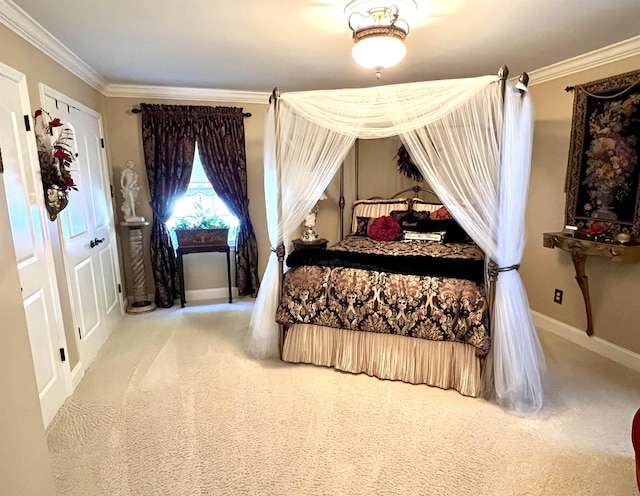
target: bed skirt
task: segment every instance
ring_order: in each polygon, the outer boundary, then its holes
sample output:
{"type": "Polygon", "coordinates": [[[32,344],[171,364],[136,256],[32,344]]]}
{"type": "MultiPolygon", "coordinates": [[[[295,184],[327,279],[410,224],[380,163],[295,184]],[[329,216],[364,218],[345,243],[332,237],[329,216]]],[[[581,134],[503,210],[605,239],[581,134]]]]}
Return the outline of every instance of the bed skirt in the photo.
{"type": "Polygon", "coordinates": [[[295,363],[307,363],[335,368],[342,371],[357,373],[363,373],[383,379],[397,380],[414,384],[425,384],[446,389],[453,388],[465,396],[479,397],[481,393],[481,375],[483,359],[476,356],[476,349],[472,346],[462,343],[425,340],[397,335],[354,331],[307,324],[293,324],[287,329],[283,350],[283,361],[295,363]]]}

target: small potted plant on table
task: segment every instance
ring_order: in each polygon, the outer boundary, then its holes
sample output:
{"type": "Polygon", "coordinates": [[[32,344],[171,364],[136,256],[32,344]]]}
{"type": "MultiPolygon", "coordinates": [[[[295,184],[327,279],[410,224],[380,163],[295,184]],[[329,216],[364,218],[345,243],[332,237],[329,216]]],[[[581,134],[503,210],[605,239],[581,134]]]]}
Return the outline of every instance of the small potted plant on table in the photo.
{"type": "Polygon", "coordinates": [[[173,228],[178,242],[178,246],[201,246],[226,245],[228,240],[229,224],[214,213],[204,207],[197,201],[194,205],[194,214],[180,218],[173,228]]]}

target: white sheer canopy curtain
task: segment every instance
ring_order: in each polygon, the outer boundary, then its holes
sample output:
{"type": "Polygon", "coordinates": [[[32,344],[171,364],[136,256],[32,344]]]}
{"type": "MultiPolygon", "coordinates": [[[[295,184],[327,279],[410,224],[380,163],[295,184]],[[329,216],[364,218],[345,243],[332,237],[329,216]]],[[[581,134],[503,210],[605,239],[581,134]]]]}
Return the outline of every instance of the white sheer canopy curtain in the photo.
{"type": "Polygon", "coordinates": [[[525,244],[525,213],[530,173],[534,119],[531,98],[527,90],[522,95],[510,85],[505,95],[504,124],[502,131],[501,164],[498,187],[499,201],[497,228],[497,239],[498,249],[494,260],[503,272],[499,273],[496,283],[495,303],[492,324],[493,363],[495,387],[497,399],[509,408],[520,411],[535,411],[541,407],[543,398],[541,374],[545,369],[545,360],[532,319],[526,292],[518,271],[512,268],[521,263],[525,244]]]}
{"type": "MultiPolygon", "coordinates": [[[[463,227],[485,252],[502,267],[519,263],[523,242],[504,225],[506,235],[497,227],[504,222],[517,222],[516,233],[523,233],[524,209],[529,172],[531,129],[501,134],[503,130],[519,124],[520,115],[532,109],[518,103],[513,114],[507,112],[503,123],[502,104],[495,75],[476,78],[418,83],[359,89],[305,92],[285,94],[268,112],[265,133],[265,190],[270,241],[274,247],[287,242],[291,234],[324,191],[357,137],[365,139],[401,135],[414,160],[433,189],[463,227]],[[501,157],[519,172],[503,178],[500,172],[501,157]],[[516,193],[501,194],[518,180],[516,193]]],[[[494,354],[497,398],[507,406],[523,409],[540,407],[541,391],[538,364],[541,356],[537,339],[523,323],[531,320],[525,293],[516,270],[499,276],[497,305],[504,307],[497,311],[492,331],[496,344],[494,354]],[[522,295],[510,295],[519,282],[522,295]]],[[[250,351],[257,357],[277,356],[278,352],[278,329],[275,318],[279,290],[276,258],[272,253],[256,302],[250,326],[250,351]]]]}
{"type": "Polygon", "coordinates": [[[249,352],[257,358],[279,356],[279,331],[274,318],[279,301],[279,268],[275,248],[282,244],[288,247],[292,232],[302,223],[305,216],[313,207],[327,187],[355,141],[354,133],[344,134],[311,123],[292,110],[283,97],[278,101],[273,101],[266,117],[264,162],[265,194],[268,232],[272,250],[257,297],[250,323],[249,352]]]}
{"type": "Polygon", "coordinates": [[[524,220],[530,168],[533,127],[533,114],[529,92],[522,94],[508,83],[503,103],[496,86],[486,87],[486,93],[476,100],[470,100],[433,124],[403,134],[403,138],[410,153],[426,180],[459,223],[491,260],[496,262],[500,270],[495,286],[495,298],[491,325],[492,343],[491,358],[495,398],[501,405],[517,411],[536,411],[542,405],[542,387],[540,374],[544,367],[544,359],[532,319],[526,293],[517,269],[522,257],[524,246],[524,220]]]}

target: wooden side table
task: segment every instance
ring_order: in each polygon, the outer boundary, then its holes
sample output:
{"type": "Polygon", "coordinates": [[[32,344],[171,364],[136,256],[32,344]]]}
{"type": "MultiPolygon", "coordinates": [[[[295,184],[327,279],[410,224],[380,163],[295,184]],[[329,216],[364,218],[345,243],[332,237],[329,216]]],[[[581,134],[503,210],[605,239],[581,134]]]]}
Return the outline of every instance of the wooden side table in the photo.
{"type": "Polygon", "coordinates": [[[295,250],[311,248],[315,248],[326,249],[328,244],[328,240],[323,238],[319,238],[313,241],[307,242],[299,238],[292,241],[295,250]]]}
{"type": "Polygon", "coordinates": [[[229,298],[229,303],[232,303],[232,289],[231,280],[230,257],[230,247],[226,244],[222,244],[220,245],[209,245],[187,246],[178,246],[176,251],[180,284],[181,307],[184,308],[186,303],[184,279],[183,256],[190,253],[221,252],[226,252],[228,286],[229,298]]]}
{"type": "Polygon", "coordinates": [[[586,332],[590,337],[593,333],[593,322],[588,283],[588,278],[585,272],[586,256],[601,256],[618,263],[633,263],[640,262],[640,245],[636,244],[606,243],[588,239],[577,238],[567,233],[556,232],[543,234],[543,242],[545,247],[552,248],[558,248],[571,254],[576,274],[575,278],[582,292],[587,316],[587,327],[586,332]]]}

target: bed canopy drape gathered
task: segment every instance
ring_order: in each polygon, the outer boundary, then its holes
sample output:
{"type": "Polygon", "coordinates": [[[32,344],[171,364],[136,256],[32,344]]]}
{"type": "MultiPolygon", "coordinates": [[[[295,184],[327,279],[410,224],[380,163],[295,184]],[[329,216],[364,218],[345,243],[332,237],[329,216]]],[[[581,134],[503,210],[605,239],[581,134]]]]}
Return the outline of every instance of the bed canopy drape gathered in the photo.
{"type": "MultiPolygon", "coordinates": [[[[265,190],[269,236],[272,247],[288,246],[291,235],[327,187],[357,138],[370,139],[399,135],[427,182],[464,229],[500,270],[495,286],[495,305],[492,317],[492,351],[488,363],[496,400],[508,408],[524,411],[537,410],[542,402],[541,372],[544,368],[544,359],[531,317],[526,293],[517,270],[524,249],[524,214],[530,167],[532,132],[532,108],[529,94],[507,83],[503,98],[497,75],[474,78],[416,83],[371,88],[288,93],[272,100],[265,124],[265,190]]],[[[278,260],[272,250],[250,323],[249,351],[256,357],[278,356],[279,330],[275,320],[279,285],[278,260]]]]}

